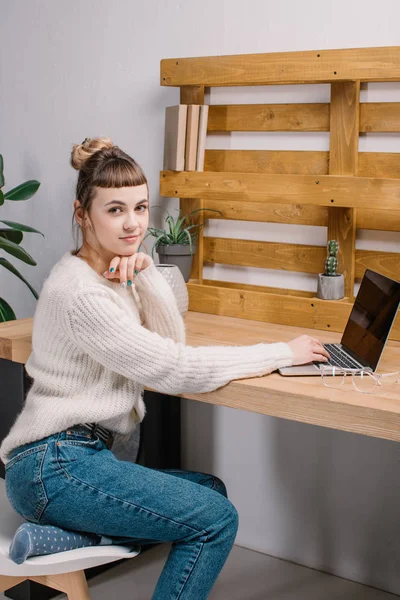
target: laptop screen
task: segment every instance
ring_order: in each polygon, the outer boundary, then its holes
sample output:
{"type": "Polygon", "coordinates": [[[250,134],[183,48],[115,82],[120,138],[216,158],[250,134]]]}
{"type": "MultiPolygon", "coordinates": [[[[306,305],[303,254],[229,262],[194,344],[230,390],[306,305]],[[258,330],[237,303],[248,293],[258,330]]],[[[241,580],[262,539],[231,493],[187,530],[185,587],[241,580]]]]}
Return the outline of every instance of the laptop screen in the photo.
{"type": "Polygon", "coordinates": [[[371,270],[367,269],[362,280],[357,296],[342,338],[341,343],[375,370],[377,366],[388,336],[400,302],[400,283],[371,270]]]}

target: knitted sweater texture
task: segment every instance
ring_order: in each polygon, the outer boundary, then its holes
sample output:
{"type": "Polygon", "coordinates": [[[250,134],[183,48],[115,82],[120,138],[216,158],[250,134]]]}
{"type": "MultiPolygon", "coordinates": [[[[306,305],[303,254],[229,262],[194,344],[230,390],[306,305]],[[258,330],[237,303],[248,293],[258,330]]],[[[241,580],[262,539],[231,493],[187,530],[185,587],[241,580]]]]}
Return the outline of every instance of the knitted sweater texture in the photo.
{"type": "Polygon", "coordinates": [[[0,448],[0,456],[4,463],[9,462],[8,454],[15,447],[41,439],[79,423],[96,422],[116,433],[125,434],[132,432],[145,416],[143,392],[145,386],[158,392],[175,395],[187,392],[209,392],[227,384],[231,380],[265,375],[278,368],[292,364],[293,356],[290,346],[283,342],[268,344],[263,343],[247,346],[207,346],[193,347],[186,345],[185,326],[171,288],[154,264],[139,272],[132,287],[122,288],[119,283],[105,279],[80,258],[67,251],[53,267],[43,285],[34,315],[32,338],[32,350],[25,367],[33,382],[27,394],[23,408],[0,448]]]}

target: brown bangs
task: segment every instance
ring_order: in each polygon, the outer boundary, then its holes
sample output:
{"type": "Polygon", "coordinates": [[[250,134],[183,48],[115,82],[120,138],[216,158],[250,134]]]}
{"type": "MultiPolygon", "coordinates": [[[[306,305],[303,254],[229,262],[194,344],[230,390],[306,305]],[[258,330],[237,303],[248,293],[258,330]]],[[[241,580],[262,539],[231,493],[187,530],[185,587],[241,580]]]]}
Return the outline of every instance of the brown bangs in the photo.
{"type": "Polygon", "coordinates": [[[139,166],[133,159],[127,160],[120,158],[111,158],[98,167],[100,168],[94,170],[92,181],[92,185],[104,188],[116,188],[142,185],[147,184],[147,180],[142,170],[139,166]]]}

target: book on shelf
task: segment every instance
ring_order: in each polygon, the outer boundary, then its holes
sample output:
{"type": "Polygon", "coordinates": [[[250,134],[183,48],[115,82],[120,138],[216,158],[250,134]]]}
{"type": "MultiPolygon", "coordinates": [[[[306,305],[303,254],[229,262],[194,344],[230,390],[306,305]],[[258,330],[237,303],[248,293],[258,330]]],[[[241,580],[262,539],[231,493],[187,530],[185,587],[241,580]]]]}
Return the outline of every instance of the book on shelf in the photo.
{"type": "Polygon", "coordinates": [[[187,113],[188,105],[181,105],[166,107],[165,114],[165,127],[164,150],[163,170],[181,171],[185,170],[185,153],[186,139],[187,113]]]}
{"type": "Polygon", "coordinates": [[[187,116],[186,141],[185,162],[185,171],[195,171],[196,169],[197,150],[199,121],[200,109],[200,105],[190,104],[192,105],[188,105],[187,116]]]}
{"type": "Polygon", "coordinates": [[[205,151],[207,131],[209,105],[200,105],[199,127],[198,130],[198,140],[197,151],[196,170],[198,171],[204,171],[204,167],[205,151]]]}

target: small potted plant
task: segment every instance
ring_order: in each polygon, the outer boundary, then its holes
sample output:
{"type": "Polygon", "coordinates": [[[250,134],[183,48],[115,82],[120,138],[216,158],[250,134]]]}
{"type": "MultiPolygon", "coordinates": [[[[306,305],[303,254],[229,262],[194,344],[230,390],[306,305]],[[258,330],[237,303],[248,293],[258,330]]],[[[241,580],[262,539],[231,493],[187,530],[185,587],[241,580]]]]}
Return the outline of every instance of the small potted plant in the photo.
{"type": "Polygon", "coordinates": [[[338,242],[335,240],[330,240],[327,245],[328,251],[328,256],[325,262],[325,272],[318,274],[317,297],[326,300],[338,300],[344,298],[344,278],[343,274],[337,274],[336,271],[338,262],[337,258],[338,246],[338,242]]]}
{"type": "Polygon", "coordinates": [[[222,215],[222,211],[204,208],[193,211],[180,217],[180,209],[177,209],[179,213],[175,220],[166,210],[168,216],[164,219],[168,224],[169,231],[161,229],[149,227],[143,241],[150,235],[156,238],[153,245],[152,252],[152,256],[154,260],[154,252],[156,249],[161,264],[173,264],[179,267],[186,283],[189,281],[193,257],[196,251],[199,229],[204,225],[201,223],[192,223],[191,218],[194,214],[203,211],[209,211],[216,212],[222,215]]]}

